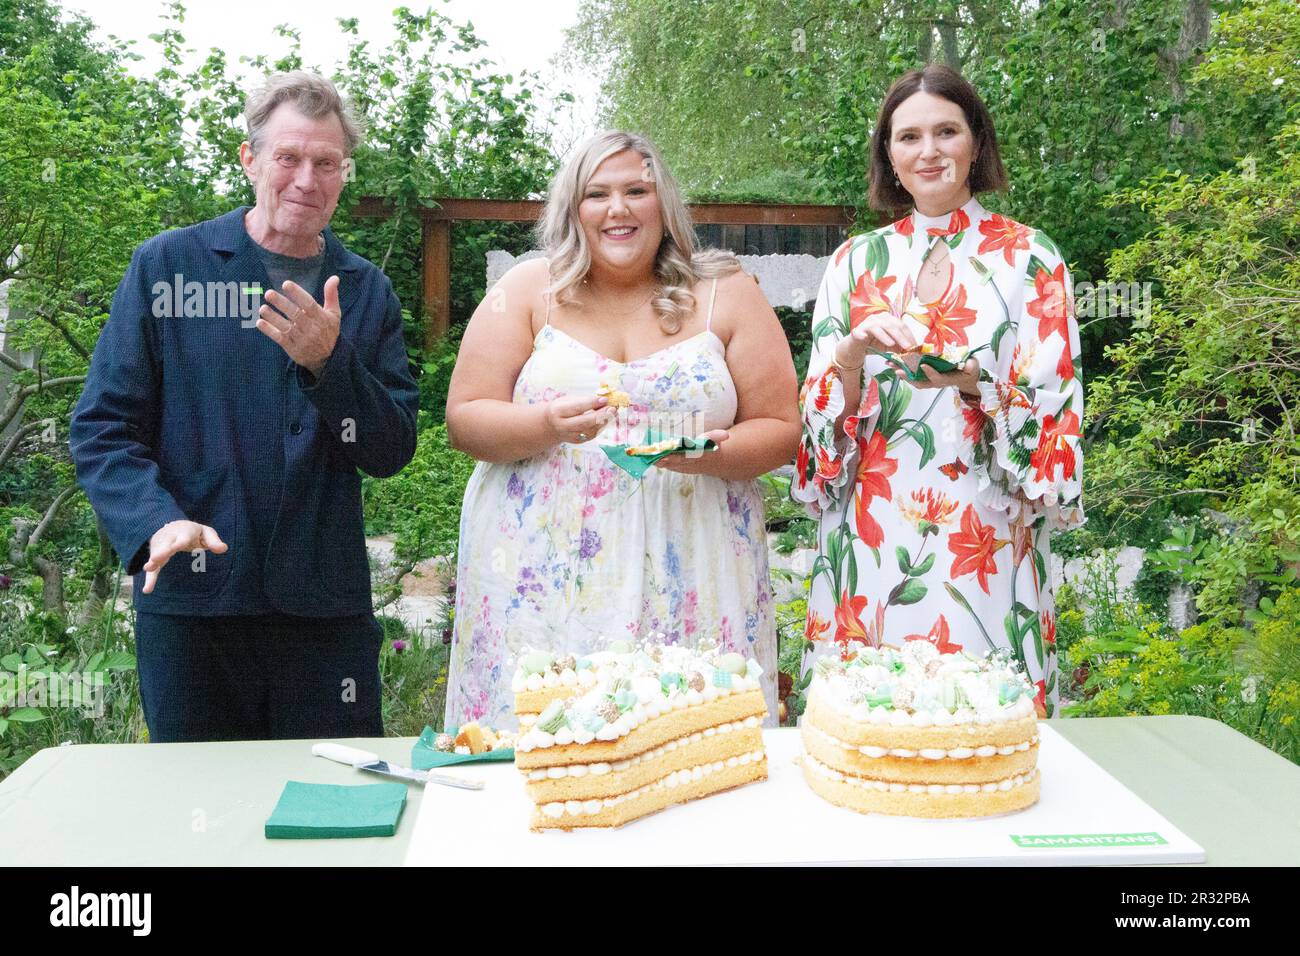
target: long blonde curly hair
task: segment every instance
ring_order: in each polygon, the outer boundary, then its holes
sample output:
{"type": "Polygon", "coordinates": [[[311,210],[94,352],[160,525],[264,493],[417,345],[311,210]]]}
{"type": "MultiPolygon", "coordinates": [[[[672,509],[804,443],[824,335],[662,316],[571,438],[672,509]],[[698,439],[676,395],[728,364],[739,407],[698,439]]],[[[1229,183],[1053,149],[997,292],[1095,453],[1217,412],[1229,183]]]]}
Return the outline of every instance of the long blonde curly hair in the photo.
{"type": "Polygon", "coordinates": [[[551,282],[547,290],[560,303],[577,302],[576,289],[587,276],[591,266],[590,252],[577,212],[590,179],[604,160],[630,148],[642,156],[656,188],[664,232],[653,270],[660,283],[660,292],[651,302],[664,334],[675,335],[696,306],[692,288],[700,279],[724,276],[741,269],[734,253],[718,249],[700,249],[689,212],[676,183],[666,168],[656,147],[646,137],[623,131],[607,131],[596,134],[581,145],[552,180],[544,210],[537,228],[537,240],[549,259],[551,282]]]}

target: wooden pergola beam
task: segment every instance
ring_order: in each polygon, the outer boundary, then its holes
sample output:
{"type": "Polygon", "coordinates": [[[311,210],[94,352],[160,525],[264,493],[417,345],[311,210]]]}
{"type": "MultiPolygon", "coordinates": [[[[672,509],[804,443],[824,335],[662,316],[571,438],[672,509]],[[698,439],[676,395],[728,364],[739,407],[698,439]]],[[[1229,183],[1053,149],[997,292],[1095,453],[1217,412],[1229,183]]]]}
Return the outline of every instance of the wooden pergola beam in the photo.
{"type": "MultiPolygon", "coordinates": [[[[447,333],[450,319],[451,223],[458,221],[486,221],[531,222],[540,218],[545,204],[538,200],[508,200],[469,198],[424,199],[427,204],[418,209],[422,232],[422,282],[425,307],[428,314],[425,343],[429,348],[447,333]]],[[[688,205],[696,225],[744,226],[749,225],[785,226],[851,226],[854,221],[854,207],[804,204],[696,203],[688,205]]],[[[352,215],[361,218],[390,218],[394,212],[392,205],[380,197],[362,197],[352,209],[352,215]]]]}

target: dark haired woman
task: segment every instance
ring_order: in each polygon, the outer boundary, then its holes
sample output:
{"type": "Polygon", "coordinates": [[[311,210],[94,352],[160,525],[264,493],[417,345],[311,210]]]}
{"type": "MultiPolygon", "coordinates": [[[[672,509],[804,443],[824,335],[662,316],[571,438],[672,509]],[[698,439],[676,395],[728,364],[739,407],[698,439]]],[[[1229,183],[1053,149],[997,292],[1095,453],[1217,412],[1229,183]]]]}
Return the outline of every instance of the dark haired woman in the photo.
{"type": "Polygon", "coordinates": [[[820,519],[819,550],[810,594],[807,635],[813,641],[837,641],[847,653],[854,644],[927,640],[943,651],[1004,649],[1020,662],[1037,688],[1038,713],[1050,717],[1058,697],[1049,533],[1082,524],[1080,426],[1082,411],[1078,335],[1069,274],[1057,246],[1040,231],[985,209],[973,194],[1007,187],[990,116],[973,87],[953,70],[935,64],[897,79],[885,98],[872,140],[871,205],[892,213],[911,210],[890,225],[850,239],[832,256],[814,312],[812,357],[801,395],[805,427],[792,494],[820,519]],[[927,352],[955,361],[956,370],[943,373],[918,362],[927,352]]]}

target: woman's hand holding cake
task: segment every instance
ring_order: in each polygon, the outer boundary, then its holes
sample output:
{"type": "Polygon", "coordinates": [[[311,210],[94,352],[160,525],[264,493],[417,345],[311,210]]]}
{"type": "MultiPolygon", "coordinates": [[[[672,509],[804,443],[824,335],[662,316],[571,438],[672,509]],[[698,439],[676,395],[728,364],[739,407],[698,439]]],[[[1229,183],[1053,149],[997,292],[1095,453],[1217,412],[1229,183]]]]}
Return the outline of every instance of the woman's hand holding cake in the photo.
{"type": "Polygon", "coordinates": [[[613,413],[606,396],[599,395],[592,397],[564,397],[551,400],[542,406],[545,426],[553,439],[552,446],[564,443],[579,444],[593,439],[604,425],[612,418],[613,413]]]}

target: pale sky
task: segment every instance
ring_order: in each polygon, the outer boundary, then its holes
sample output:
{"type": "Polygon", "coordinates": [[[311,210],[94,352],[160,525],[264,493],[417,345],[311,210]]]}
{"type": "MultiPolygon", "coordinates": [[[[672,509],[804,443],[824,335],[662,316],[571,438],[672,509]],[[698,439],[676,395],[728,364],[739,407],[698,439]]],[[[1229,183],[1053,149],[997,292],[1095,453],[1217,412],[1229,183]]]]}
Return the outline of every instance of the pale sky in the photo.
{"type": "MultiPolygon", "coordinates": [[[[390,11],[400,3],[358,4],[349,0],[314,0],[296,3],[276,3],[263,0],[190,0],[181,29],[187,47],[194,49],[196,65],[212,46],[224,50],[231,75],[252,77],[238,57],[265,53],[270,59],[288,50],[289,40],[275,36],[274,26],[286,23],[300,32],[303,61],[329,69],[345,57],[348,39],[337,26],[336,18],[358,17],[358,33],[376,49],[392,41],[394,34],[390,11]]],[[[563,31],[575,22],[578,0],[442,0],[433,3],[407,2],[415,13],[432,6],[456,23],[469,21],[487,45],[477,53],[501,64],[507,73],[529,68],[539,73],[552,89],[572,92],[579,100],[558,125],[562,140],[576,139],[599,128],[594,115],[600,78],[562,73],[551,62],[564,43],[563,31]]],[[[131,68],[139,75],[149,75],[162,64],[157,45],[147,37],[163,29],[164,0],[124,3],[120,0],[65,0],[65,8],[83,13],[97,25],[100,40],[112,35],[135,42],[134,51],[146,57],[131,68]]]]}

